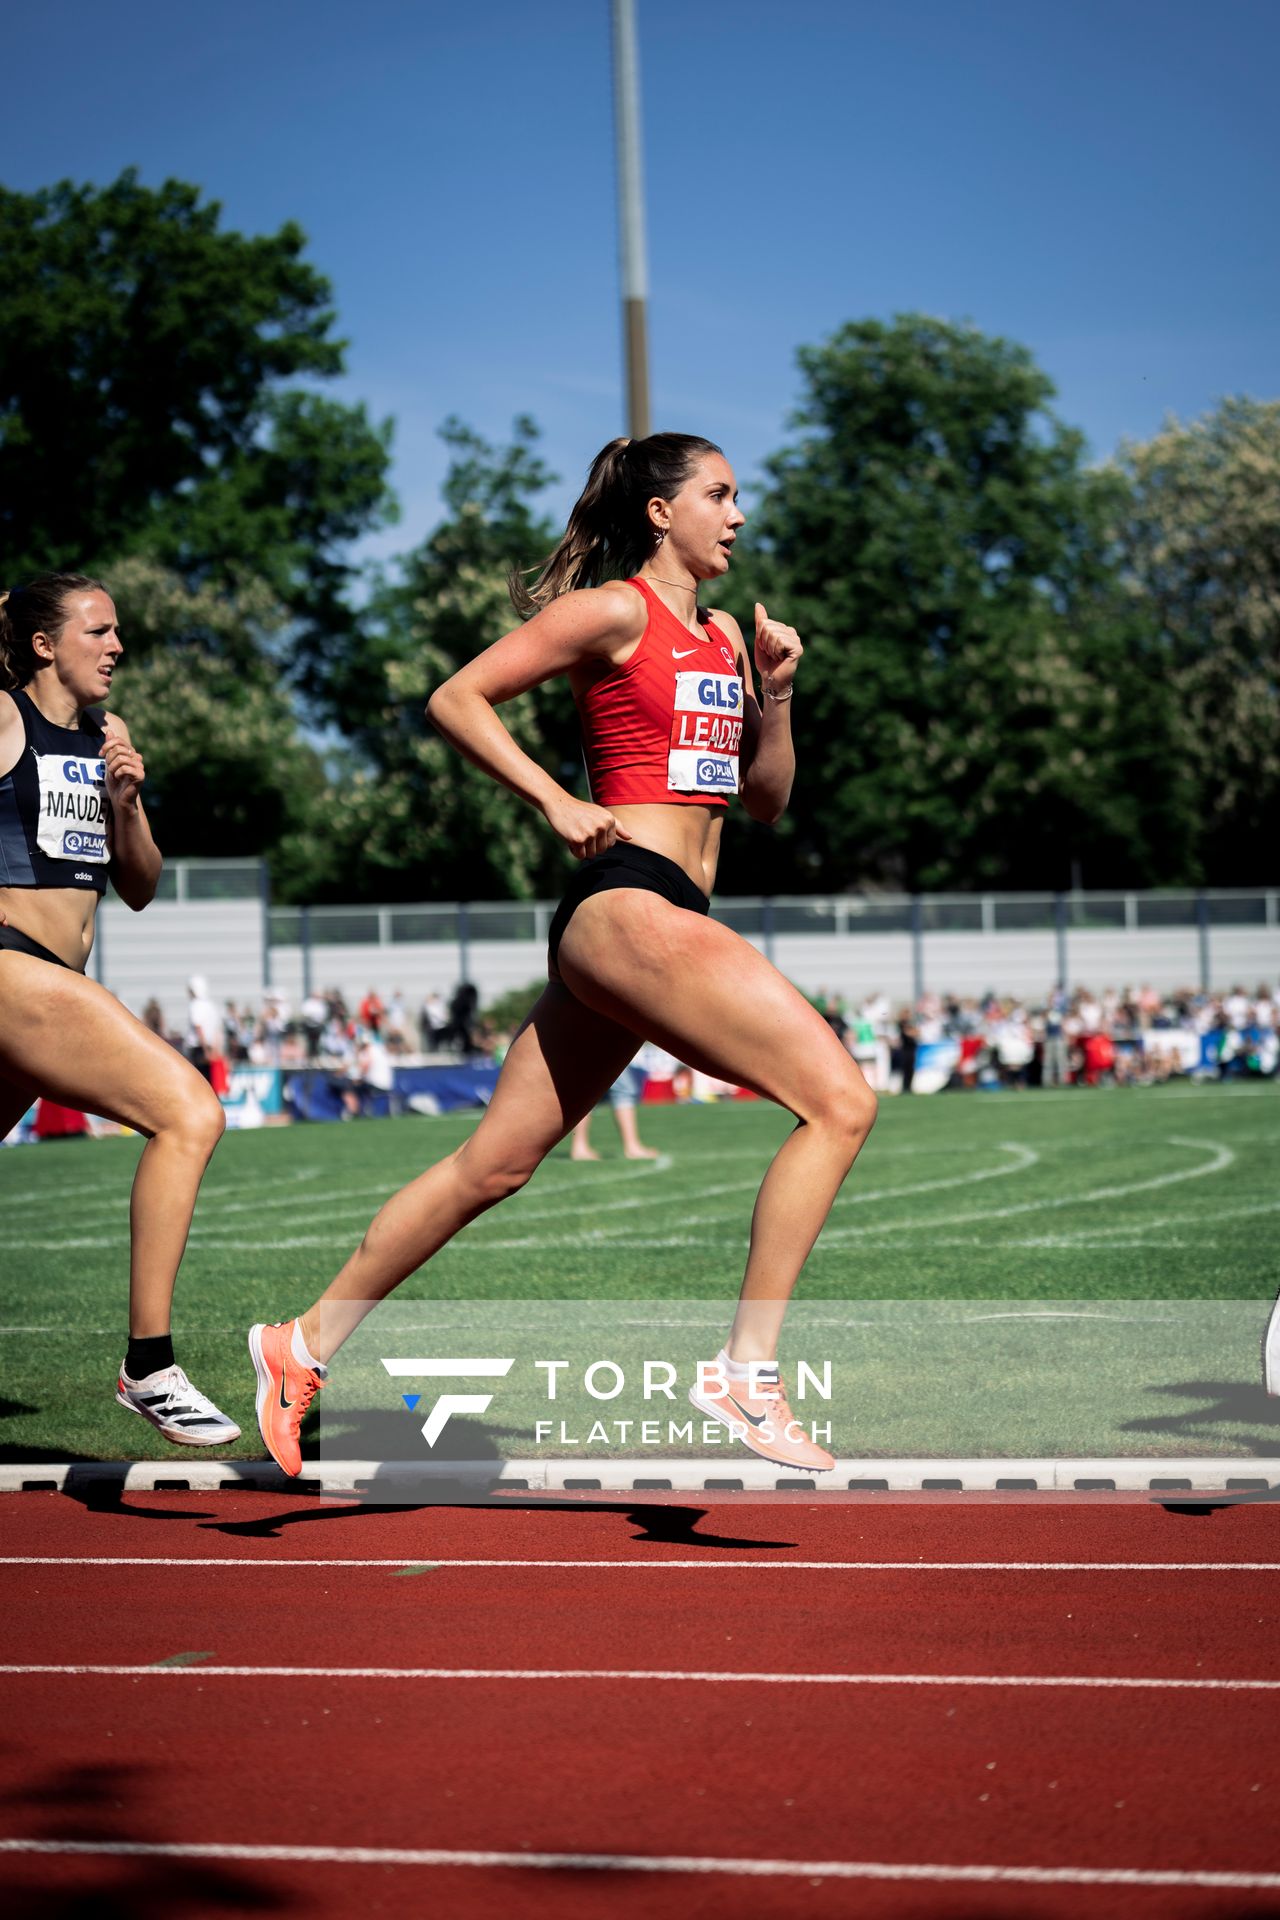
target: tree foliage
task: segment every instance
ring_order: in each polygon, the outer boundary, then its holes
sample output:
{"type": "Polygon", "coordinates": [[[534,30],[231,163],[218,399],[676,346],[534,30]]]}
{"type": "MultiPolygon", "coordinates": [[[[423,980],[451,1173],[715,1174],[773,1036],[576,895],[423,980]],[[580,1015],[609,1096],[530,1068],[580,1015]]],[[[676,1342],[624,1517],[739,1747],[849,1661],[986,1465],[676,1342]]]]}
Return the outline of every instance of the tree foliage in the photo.
{"type": "Polygon", "coordinates": [[[1256,884],[1273,873],[1280,818],[1280,404],[1231,397],[1207,417],[1186,426],[1173,419],[1150,442],[1124,445],[1117,464],[1131,483],[1123,539],[1136,588],[1155,611],[1174,701],[1179,747],[1197,798],[1199,869],[1218,884],[1256,884]]]}
{"type": "Polygon", "coordinates": [[[767,491],[747,530],[726,600],[742,618],[756,596],[799,629],[807,648],[794,709],[802,772],[792,804],[797,888],[879,884],[917,888],[1067,885],[1074,865],[1096,886],[1178,877],[1187,860],[1188,820],[1170,740],[1168,702],[1148,621],[1119,578],[1112,529],[1125,495],[1121,476],[1088,471],[1081,437],[1051,414],[1052,385],[1024,348],[969,328],[912,315],[846,324],[828,343],[800,351],[805,394],[792,423],[799,437],[766,463],[767,491]]]}
{"type": "MultiPolygon", "coordinates": [[[[736,816],[720,868],[720,892],[1023,886],[1255,882],[1270,869],[1280,821],[1280,406],[1239,399],[1089,469],[1082,439],[1054,416],[1052,385],[1024,348],[961,325],[910,315],[849,324],[799,354],[803,397],[718,597],[749,628],[755,598],[800,629],[807,650],[792,710],[801,768],[789,816],[772,833],[736,816]]],[[[546,555],[557,535],[541,507],[550,476],[527,417],[496,447],[453,419],[441,430],[452,454],[442,523],[352,606],[351,543],[395,514],[387,483],[391,427],[319,390],[344,365],[330,291],[293,223],[257,238],[222,229],[220,207],[176,180],[149,190],[129,171],[112,184],[0,193],[6,299],[0,310],[0,531],[9,581],[54,565],[102,570],[118,600],[128,654],[114,696],[148,762],[148,805],[170,854],[269,853],[281,897],[377,900],[554,895],[572,863],[534,811],[444,746],[422,715],[434,686],[514,625],[506,579],[546,555]],[[298,731],[297,697],[328,730],[325,757],[298,731]]],[[[582,784],[577,718],[564,681],[548,682],[502,709],[516,740],[570,788],[582,784]]]]}
{"type": "Polygon", "coordinates": [[[285,612],[262,582],[247,581],[234,592],[207,586],[196,590],[156,563],[136,556],[116,564],[110,582],[120,614],[126,653],[112,691],[112,706],[122,714],[147,767],[144,799],[160,846],[171,857],[262,856],[310,817],[325,789],[324,771],[316,754],[299,739],[293,705],[271,664],[270,648],[285,622],[285,612]]]}
{"type": "MultiPolygon", "coordinates": [[[[508,447],[496,448],[454,419],[441,430],[453,456],[443,491],[448,515],[424,542],[403,559],[370,600],[362,647],[327,663],[323,695],[326,713],[347,733],[358,759],[336,780],[323,829],[296,845],[288,865],[328,897],[481,899],[494,896],[533,897],[556,890],[565,869],[558,845],[530,806],[459,757],[425,723],[423,707],[436,686],[517,623],[506,588],[511,569],[528,566],[553,543],[553,532],[533,505],[552,479],[537,455],[534,423],[520,417],[508,447]]],[[[502,708],[503,721],[526,752],[572,782],[578,745],[572,703],[562,682],[525,694],[502,708]]]]}
{"type": "Polygon", "coordinates": [[[0,252],[5,262],[6,299],[0,309],[0,534],[10,580],[54,566],[105,565],[124,553],[144,552],[193,582],[253,575],[321,635],[351,627],[343,602],[343,545],[388,516],[389,423],[373,426],[363,410],[284,383],[332,378],[344,368],[328,281],[303,259],[305,236],[292,222],[273,235],[251,237],[220,229],[220,207],[178,180],[148,190],[130,170],[106,188],[62,184],[30,195],[0,189],[0,252]]]}

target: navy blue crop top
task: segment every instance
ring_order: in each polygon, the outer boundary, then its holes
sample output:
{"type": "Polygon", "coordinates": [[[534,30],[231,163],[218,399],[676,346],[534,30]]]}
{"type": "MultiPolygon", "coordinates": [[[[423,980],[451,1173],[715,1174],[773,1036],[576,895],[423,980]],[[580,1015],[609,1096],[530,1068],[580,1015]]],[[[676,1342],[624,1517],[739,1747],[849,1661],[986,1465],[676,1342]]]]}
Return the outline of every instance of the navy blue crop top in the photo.
{"type": "Polygon", "coordinates": [[[78,727],[66,728],[50,723],[23,690],[10,692],[23,721],[24,745],[17,764],[0,781],[0,886],[105,891],[108,871],[108,807],[101,750],[106,732],[99,709],[85,709],[78,727]]]}

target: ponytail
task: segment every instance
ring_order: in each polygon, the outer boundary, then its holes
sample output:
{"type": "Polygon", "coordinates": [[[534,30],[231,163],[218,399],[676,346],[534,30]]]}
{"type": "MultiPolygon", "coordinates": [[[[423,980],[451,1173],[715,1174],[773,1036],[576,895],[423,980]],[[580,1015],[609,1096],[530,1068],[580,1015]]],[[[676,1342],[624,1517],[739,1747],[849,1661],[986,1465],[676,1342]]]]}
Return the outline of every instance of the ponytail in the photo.
{"type": "Polygon", "coordinates": [[[584,490],[571,511],[563,537],[528,586],[518,571],[509,576],[509,592],[516,610],[527,618],[567,591],[634,574],[654,552],[657,538],[646,508],[651,498],[674,499],[702,458],[722,453],[719,447],[698,436],[660,432],[642,440],[613,439],[593,460],[584,490]]]}
{"type": "Polygon", "coordinates": [[[0,591],[0,690],[10,691],[27,686],[39,668],[32,643],[37,632],[44,632],[56,641],[67,619],[66,599],[73,594],[105,589],[100,581],[76,573],[43,573],[21,587],[0,591]]]}

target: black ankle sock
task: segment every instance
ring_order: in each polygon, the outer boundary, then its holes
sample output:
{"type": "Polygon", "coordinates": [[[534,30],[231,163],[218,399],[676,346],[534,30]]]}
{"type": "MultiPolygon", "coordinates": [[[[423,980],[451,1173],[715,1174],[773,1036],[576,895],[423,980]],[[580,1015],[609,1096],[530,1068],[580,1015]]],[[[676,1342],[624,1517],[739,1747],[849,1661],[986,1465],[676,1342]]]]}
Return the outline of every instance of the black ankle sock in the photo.
{"type": "Polygon", "coordinates": [[[159,1370],[171,1367],[175,1364],[172,1334],[143,1338],[130,1336],[125,1361],[125,1370],[132,1380],[139,1380],[159,1370]]]}

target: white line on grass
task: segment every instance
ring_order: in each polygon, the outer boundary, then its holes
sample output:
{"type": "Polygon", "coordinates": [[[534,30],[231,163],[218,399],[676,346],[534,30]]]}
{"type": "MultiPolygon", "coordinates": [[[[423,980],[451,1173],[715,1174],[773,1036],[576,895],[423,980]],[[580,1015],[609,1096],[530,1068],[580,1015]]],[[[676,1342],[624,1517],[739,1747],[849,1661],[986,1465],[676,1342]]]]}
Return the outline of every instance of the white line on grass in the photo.
{"type": "MultiPolygon", "coordinates": [[[[590,1204],[593,1214],[619,1212],[651,1204],[670,1205],[668,1192],[648,1199],[640,1197],[597,1203],[593,1195],[602,1185],[615,1183],[620,1179],[629,1182],[671,1170],[671,1156],[660,1155],[656,1161],[643,1163],[645,1171],[642,1175],[638,1165],[623,1172],[607,1172],[590,1176],[593,1190],[588,1194],[582,1182],[537,1189],[537,1196],[548,1198],[574,1192],[578,1198],[590,1204]]],[[[365,1221],[368,1207],[362,1203],[373,1198],[388,1197],[417,1176],[409,1175],[405,1181],[343,1191],[324,1204],[307,1206],[308,1218],[332,1218],[336,1226],[349,1215],[365,1221]]],[[[247,1221],[228,1231],[222,1229],[223,1215],[236,1211],[255,1212],[253,1206],[240,1209],[228,1207],[214,1220],[196,1223],[192,1233],[193,1243],[216,1247],[242,1234],[247,1221]]],[[[545,1209],[529,1209],[519,1205],[519,1218],[528,1221],[546,1218],[563,1219],[565,1208],[562,1203],[545,1209]]],[[[308,1204],[303,1201],[273,1203],[294,1207],[308,1204]]],[[[264,1242],[267,1246],[287,1243],[264,1242]]]]}
{"type": "Polygon", "coordinates": [[[965,1226],[976,1222],[1000,1220],[1038,1211],[1083,1206],[1155,1190],[1220,1173],[1235,1162],[1235,1154],[1228,1146],[1210,1141],[1171,1137],[1167,1144],[1209,1154],[1212,1158],[1198,1166],[1119,1185],[1095,1188],[1080,1194],[1048,1196],[999,1208],[978,1210],[941,1218],[934,1216],[915,1222],[824,1229],[820,1245],[911,1230],[934,1232],[940,1227],[965,1226]]]}
{"type": "MultiPolygon", "coordinates": [[[[336,1191],[328,1200],[317,1203],[314,1197],[302,1196],[265,1201],[227,1204],[211,1215],[202,1203],[190,1236],[193,1245],[213,1248],[242,1245],[244,1230],[252,1226],[256,1217],[270,1209],[305,1209],[309,1220],[324,1219],[333,1222],[327,1235],[284,1240],[258,1241],[259,1245],[272,1248],[329,1244],[348,1217],[360,1224],[368,1220],[368,1201],[387,1198],[417,1177],[420,1170],[408,1170],[403,1179],[336,1191]],[[231,1226],[226,1224],[230,1215],[248,1215],[231,1226]]],[[[662,1153],[653,1161],[611,1168],[558,1185],[540,1186],[532,1191],[535,1198],[573,1193],[584,1198],[584,1180],[590,1178],[593,1192],[622,1180],[629,1182],[671,1171],[672,1157],[662,1153]]],[[[521,1219],[563,1218],[563,1205],[530,1213],[520,1206],[521,1219]]],[[[627,1200],[596,1206],[593,1211],[610,1212],[644,1204],[643,1200],[627,1200]]]]}
{"type": "Polygon", "coordinates": [[[735,1856],[705,1856],[247,1844],[208,1842],[141,1842],[0,1838],[0,1851],[18,1854],[227,1860],[249,1864],[358,1865],[455,1868],[684,1874],[895,1882],[1107,1886],[1263,1890],[1280,1887],[1280,1874],[1236,1871],[936,1864],[837,1860],[790,1860],[735,1856]]]}
{"type": "Polygon", "coordinates": [[[1099,1226],[1066,1233],[1000,1242],[1002,1246],[1060,1247],[1081,1243],[1122,1243],[1133,1235],[1144,1235],[1187,1226],[1196,1226],[1213,1230],[1226,1221],[1264,1216],[1280,1212],[1280,1199],[1237,1207],[1217,1206],[1211,1214],[1168,1215],[1109,1226],[1099,1226]]]}
{"type": "MultiPolygon", "coordinates": [[[[1240,1572],[1280,1573],[1280,1562],[1144,1562],[888,1561],[825,1561],[762,1559],[709,1560],[701,1559],[627,1560],[579,1558],[562,1559],[431,1557],[435,1568],[598,1570],[612,1572],[690,1570],[713,1572],[760,1571],[1010,1573],[1207,1573],[1240,1572]]],[[[239,1571],[285,1568],[351,1567],[356,1569],[393,1568],[421,1564],[414,1556],[371,1558],[355,1556],[254,1559],[232,1556],[185,1557],[0,1555],[0,1565],[120,1567],[227,1568],[239,1571]]]]}
{"type": "Polygon", "coordinates": [[[846,1687],[956,1687],[1145,1691],[1280,1692],[1280,1679],[1240,1679],[1197,1677],[1071,1676],[884,1673],[797,1673],[646,1669],[401,1668],[212,1664],[181,1666],[111,1663],[8,1663],[0,1665],[0,1673],[16,1677],[100,1677],[209,1679],[215,1677],[295,1680],[299,1679],[421,1681],[610,1682],[846,1687]]]}
{"type": "MultiPolygon", "coordinates": [[[[997,1143],[997,1151],[1018,1156],[1014,1164],[981,1169],[975,1172],[888,1188],[870,1189],[836,1200],[836,1206],[909,1198],[919,1194],[970,1185],[1018,1174],[1038,1163],[1040,1156],[1035,1150],[1015,1143],[997,1143]]],[[[612,1245],[621,1240],[633,1245],[629,1228],[625,1225],[612,1229],[594,1229],[586,1233],[497,1239],[468,1239],[467,1250],[483,1252],[525,1250],[535,1246],[587,1250],[596,1245],[612,1245]]],[[[694,1198],[698,1201],[756,1191],[759,1181],[754,1179],[701,1188],[694,1198]]],[[[671,1208],[673,1201],[668,1193],[645,1200],[622,1201],[592,1212],[607,1212],[657,1203],[671,1208]]],[[[685,1229],[724,1223],[724,1213],[681,1215],[685,1229]]],[[[683,1235],[673,1240],[653,1240],[643,1243],[650,1246],[697,1244],[683,1235]]]]}
{"type": "MultiPolygon", "coordinates": [[[[308,1205],[310,1196],[298,1196],[275,1202],[265,1200],[240,1203],[245,1192],[270,1194],[283,1187],[304,1184],[319,1177],[322,1170],[317,1164],[280,1174],[264,1181],[239,1181],[228,1187],[204,1187],[200,1197],[200,1207],[204,1208],[235,1196],[234,1207],[226,1207],[226,1211],[240,1211],[252,1206],[287,1205],[308,1205]]],[[[110,1194],[123,1205],[128,1205],[129,1189],[126,1181],[117,1181],[106,1185],[80,1188],[74,1195],[66,1196],[59,1192],[56,1197],[59,1216],[66,1214],[102,1217],[117,1209],[94,1201],[84,1208],[79,1205],[86,1196],[96,1193],[110,1194]]]]}
{"type": "MultiPolygon", "coordinates": [[[[831,1253],[851,1241],[920,1234],[936,1239],[939,1230],[1010,1218],[1038,1211],[1085,1205],[1160,1189],[1223,1171],[1236,1160],[1233,1150],[1220,1143],[1171,1137],[1168,1144],[1211,1153],[1213,1159],[1201,1166],[1073,1195],[1048,1196],[1000,1208],[856,1226],[826,1226],[813,1254],[831,1253]]],[[[624,1244],[628,1251],[662,1251],[705,1248],[719,1244],[713,1238],[693,1233],[636,1236],[625,1226],[573,1234],[531,1234],[492,1239],[479,1237],[474,1226],[434,1257],[487,1256],[515,1251],[587,1251],[624,1244]]],[[[217,1239],[211,1231],[197,1232],[195,1250],[237,1250],[252,1245],[255,1252],[331,1248],[341,1229],[336,1222],[328,1232],[294,1235],[272,1239],[217,1239]]],[[[1014,1166],[982,1170],[972,1175],[850,1195],[849,1204],[908,1197],[926,1191],[1021,1173],[1038,1158],[1031,1149],[1004,1142],[1002,1150],[1033,1155],[1014,1166]]],[[[128,1243],[126,1235],[95,1235],[73,1238],[6,1241],[15,1250],[59,1251],[128,1243]]],[[[705,1190],[706,1197],[755,1189],[754,1180],[705,1190]]],[[[689,1217],[685,1227],[723,1223],[724,1215],[689,1217]]],[[[641,1205],[640,1201],[607,1204],[600,1212],[641,1205]]],[[[653,1197],[670,1206],[670,1192],[653,1197]]],[[[1000,1245],[1016,1246],[1023,1243],[1011,1240],[1000,1245]]]]}

